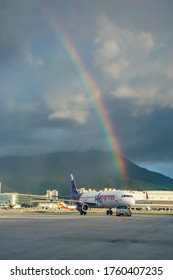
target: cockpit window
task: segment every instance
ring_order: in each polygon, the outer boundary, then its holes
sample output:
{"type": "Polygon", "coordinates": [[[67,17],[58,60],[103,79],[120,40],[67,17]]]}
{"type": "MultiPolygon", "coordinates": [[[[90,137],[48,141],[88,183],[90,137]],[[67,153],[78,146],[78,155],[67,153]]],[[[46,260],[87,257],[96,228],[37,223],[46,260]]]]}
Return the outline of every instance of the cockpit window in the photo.
{"type": "Polygon", "coordinates": [[[130,195],[123,195],[120,197],[127,197],[132,198],[134,196],[130,195]]]}

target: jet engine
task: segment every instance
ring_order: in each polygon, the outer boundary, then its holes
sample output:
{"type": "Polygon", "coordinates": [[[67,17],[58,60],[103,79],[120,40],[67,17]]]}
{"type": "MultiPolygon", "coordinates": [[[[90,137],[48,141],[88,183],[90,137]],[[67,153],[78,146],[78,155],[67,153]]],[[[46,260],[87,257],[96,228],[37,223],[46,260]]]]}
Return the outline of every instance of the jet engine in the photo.
{"type": "Polygon", "coordinates": [[[76,208],[80,213],[83,213],[87,211],[89,207],[88,206],[87,204],[83,204],[79,203],[76,208]]]}

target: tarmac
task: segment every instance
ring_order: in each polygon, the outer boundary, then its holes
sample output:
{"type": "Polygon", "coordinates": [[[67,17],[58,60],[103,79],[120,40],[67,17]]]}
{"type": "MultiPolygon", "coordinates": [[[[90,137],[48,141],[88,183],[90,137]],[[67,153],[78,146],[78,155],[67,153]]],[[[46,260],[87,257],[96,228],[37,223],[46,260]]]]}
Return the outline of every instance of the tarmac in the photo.
{"type": "Polygon", "coordinates": [[[87,216],[82,216],[77,213],[52,214],[36,213],[25,213],[18,210],[0,210],[0,260],[173,260],[173,240],[172,236],[173,230],[173,215],[147,215],[135,214],[130,217],[124,217],[108,216],[105,214],[90,214],[88,210],[87,216]]]}

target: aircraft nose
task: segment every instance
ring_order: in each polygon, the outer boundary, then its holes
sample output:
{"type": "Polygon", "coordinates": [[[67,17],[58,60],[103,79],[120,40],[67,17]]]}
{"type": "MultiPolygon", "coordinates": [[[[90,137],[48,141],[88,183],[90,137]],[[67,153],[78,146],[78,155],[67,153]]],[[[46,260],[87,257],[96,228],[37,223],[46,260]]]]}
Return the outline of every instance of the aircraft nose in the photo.
{"type": "Polygon", "coordinates": [[[135,203],[135,199],[133,198],[131,198],[130,202],[130,206],[134,205],[135,203]]]}
{"type": "Polygon", "coordinates": [[[126,201],[129,206],[131,206],[135,204],[135,199],[133,198],[128,198],[128,200],[126,201]]]}

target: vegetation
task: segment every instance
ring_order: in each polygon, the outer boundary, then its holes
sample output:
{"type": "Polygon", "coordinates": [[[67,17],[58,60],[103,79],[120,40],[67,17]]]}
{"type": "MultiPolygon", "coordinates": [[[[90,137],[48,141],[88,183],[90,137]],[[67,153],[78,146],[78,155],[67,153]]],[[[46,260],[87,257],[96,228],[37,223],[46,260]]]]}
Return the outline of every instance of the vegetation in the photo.
{"type": "Polygon", "coordinates": [[[74,174],[78,188],[84,187],[87,188],[93,188],[97,190],[103,189],[106,187],[111,188],[122,189],[145,190],[173,190],[173,179],[155,172],[150,171],[140,167],[128,160],[124,159],[128,175],[128,179],[126,183],[123,182],[119,173],[113,166],[111,154],[108,152],[93,151],[83,152],[77,152],[59,152],[46,155],[18,157],[6,157],[0,159],[0,181],[4,183],[9,187],[15,189],[15,191],[22,193],[45,194],[47,189],[58,189],[60,195],[70,195],[71,191],[70,180],[70,173],[74,174]]]}

